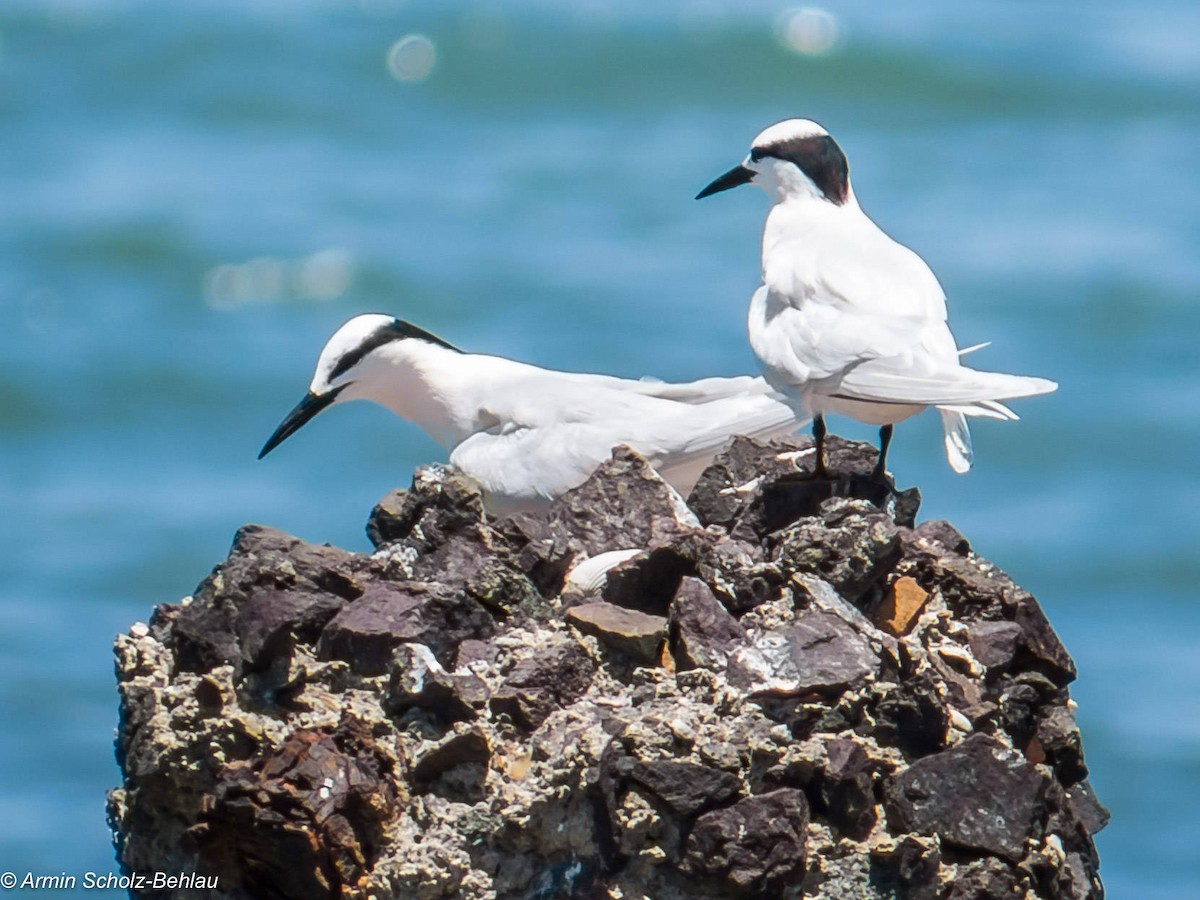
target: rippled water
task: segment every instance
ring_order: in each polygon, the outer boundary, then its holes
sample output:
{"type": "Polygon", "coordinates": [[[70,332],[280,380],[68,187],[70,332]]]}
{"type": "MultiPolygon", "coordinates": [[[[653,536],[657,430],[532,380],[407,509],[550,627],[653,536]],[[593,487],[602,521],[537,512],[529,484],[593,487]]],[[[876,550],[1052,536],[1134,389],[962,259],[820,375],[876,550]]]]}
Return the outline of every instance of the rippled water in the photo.
{"type": "Polygon", "coordinates": [[[257,448],[305,388],[319,345],[342,320],[367,309],[400,314],[462,345],[561,367],[680,379],[753,370],[743,331],[766,198],[746,190],[694,204],[694,192],[740,158],[750,137],[769,122],[796,114],[822,120],[850,154],[858,196],[877,221],[928,259],[947,289],[959,343],[993,340],[978,365],[1057,378],[1058,394],[1018,404],[1023,422],[976,427],[977,470],[959,479],[945,467],[933,417],[900,427],[891,460],[901,481],[922,486],[925,516],[949,518],[1039,598],[1081,667],[1075,694],[1095,787],[1115,817],[1098,842],[1112,897],[1193,897],[1200,888],[1200,678],[1195,453],[1200,407],[1196,357],[1200,158],[1200,9],[1194,3],[847,3],[799,13],[777,3],[454,3],[333,0],[281,3],[8,0],[0,6],[0,587],[0,711],[0,868],[54,873],[112,869],[102,792],[119,777],[110,751],[116,704],[109,653],[112,635],[190,590],[224,554],[236,526],[252,520],[362,550],[364,519],[374,500],[440,452],[414,429],[369,406],[338,408],[259,464],[257,448]]]}

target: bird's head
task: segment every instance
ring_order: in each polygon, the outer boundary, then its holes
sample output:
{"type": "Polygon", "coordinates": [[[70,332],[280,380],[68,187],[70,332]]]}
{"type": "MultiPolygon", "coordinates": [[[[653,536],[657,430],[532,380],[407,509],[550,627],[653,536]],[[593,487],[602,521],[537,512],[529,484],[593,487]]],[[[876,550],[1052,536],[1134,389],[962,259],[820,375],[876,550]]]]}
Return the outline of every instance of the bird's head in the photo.
{"type": "Polygon", "coordinates": [[[334,333],[321,351],[308,392],[284,419],[264,444],[258,458],[262,458],[319,413],[338,402],[355,399],[368,399],[394,406],[386,402],[391,393],[399,389],[397,367],[407,356],[406,350],[415,344],[424,347],[432,345],[455,352],[461,352],[450,344],[423,329],[395,317],[379,314],[364,314],[349,320],[334,333]]]}
{"type": "Polygon", "coordinates": [[[748,183],[758,184],[778,201],[794,197],[809,196],[840,206],[851,197],[848,162],[840,147],[822,126],[807,119],[789,119],[771,126],[755,137],[749,153],[743,162],[711,182],[697,195],[696,200],[748,183]]]}

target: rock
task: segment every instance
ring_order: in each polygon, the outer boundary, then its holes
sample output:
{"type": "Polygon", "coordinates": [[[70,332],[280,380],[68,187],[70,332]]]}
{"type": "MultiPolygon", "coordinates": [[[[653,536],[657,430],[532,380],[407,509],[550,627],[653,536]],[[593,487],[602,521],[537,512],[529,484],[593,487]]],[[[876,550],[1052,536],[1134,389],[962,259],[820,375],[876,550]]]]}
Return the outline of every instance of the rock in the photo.
{"type": "Polygon", "coordinates": [[[566,614],[566,620],[584,633],[595,637],[614,651],[644,664],[656,664],[660,658],[660,649],[666,637],[666,618],[626,609],[601,600],[572,607],[566,614]]]}
{"type": "Polygon", "coordinates": [[[853,838],[861,840],[869,834],[875,822],[875,803],[874,784],[869,757],[861,745],[851,738],[836,738],[825,743],[827,759],[820,782],[820,794],[826,816],[834,827],[853,838]]]}
{"type": "Polygon", "coordinates": [[[831,585],[850,602],[857,603],[874,587],[879,585],[902,555],[897,527],[888,517],[864,502],[837,498],[823,504],[821,518],[804,518],[788,529],[772,537],[771,560],[786,571],[813,574],[831,585]]]}
{"type": "Polygon", "coordinates": [[[372,512],[370,555],[317,546],[257,525],[240,530],[228,558],[183,602],[159,607],[115,642],[120,709],[117,752],[123,782],[109,794],[108,812],[124,871],[213,871],[220,877],[208,900],[274,897],[531,898],[625,896],[673,900],[798,897],[933,900],[993,897],[1102,898],[1093,834],[1109,817],[1092,792],[1068,688],[1075,667],[1032,598],[945,523],[910,524],[916,498],[873,476],[874,448],[831,438],[831,479],[812,479],[809,440],[762,445],[742,439],[703,474],[692,496],[695,517],[637,455],[622,448],[592,479],[545,510],[495,519],[484,514],[478,485],[442,466],[419,469],[410,490],[391,494],[372,512]],[[628,551],[616,567],[590,561],[610,547],[628,551]]]}
{"type": "Polygon", "coordinates": [[[612,458],[600,466],[587,481],[554,500],[546,517],[552,532],[563,536],[570,545],[588,556],[614,550],[648,546],[681,529],[693,526],[696,520],[679,497],[640,455],[626,447],[614,449],[612,458]]]}
{"type": "Polygon", "coordinates": [[[902,636],[909,631],[930,597],[929,593],[923,589],[910,577],[904,576],[897,579],[884,595],[883,600],[874,615],[874,622],[895,636],[902,636]]]}
{"type": "Polygon", "coordinates": [[[875,724],[872,735],[883,744],[898,747],[909,757],[917,758],[925,756],[941,748],[945,742],[948,724],[948,712],[942,702],[936,684],[930,674],[924,673],[906,680],[885,692],[876,705],[875,724]]]}
{"type": "Polygon", "coordinates": [[[1076,784],[1067,794],[1070,805],[1075,815],[1085,827],[1089,835],[1094,835],[1104,828],[1111,819],[1111,814],[1098,800],[1089,782],[1083,781],[1076,784]]]}
{"type": "Polygon", "coordinates": [[[952,524],[944,520],[930,520],[920,524],[914,530],[918,536],[939,545],[950,553],[960,556],[966,556],[970,551],[970,544],[952,524]]]}
{"type": "Polygon", "coordinates": [[[742,794],[742,784],[736,776],[707,766],[671,760],[643,761],[633,761],[627,776],[628,780],[644,787],[663,801],[676,815],[688,817],[707,809],[725,805],[742,794]]]}
{"type": "Polygon", "coordinates": [[[728,896],[741,896],[777,890],[804,872],[809,807],[802,791],[785,788],[742,800],[732,806],[706,813],[699,818],[687,839],[683,870],[689,873],[715,879],[728,896]]]}
{"type": "Polygon", "coordinates": [[[385,828],[402,798],[395,793],[393,777],[395,762],[372,738],[363,724],[347,718],[334,730],[294,731],[277,749],[269,750],[254,763],[234,763],[223,768],[211,793],[204,797],[198,821],[186,834],[204,872],[215,874],[222,889],[265,898],[325,898],[339,896],[343,887],[353,887],[369,870],[382,843],[385,828]]]}
{"type": "Polygon", "coordinates": [[[484,513],[482,492],[478,484],[458,471],[439,465],[418,467],[410,491],[394,491],[385,496],[372,511],[367,524],[367,536],[376,547],[411,537],[423,547],[437,546],[459,530],[483,521],[484,513]]]}
{"type": "Polygon", "coordinates": [[[697,577],[683,578],[671,604],[669,617],[672,651],[679,669],[704,668],[723,672],[733,649],[745,640],[745,631],[733,616],[722,606],[708,586],[697,577]]]}
{"type": "Polygon", "coordinates": [[[1011,663],[1017,649],[1018,642],[1022,634],[1022,627],[1015,622],[1003,621],[976,621],[968,624],[970,648],[974,656],[981,664],[990,668],[1004,668],[1011,663]]]}
{"type": "Polygon", "coordinates": [[[389,714],[400,715],[413,708],[422,709],[444,722],[454,722],[473,718],[486,706],[490,693],[486,683],[471,673],[454,674],[444,670],[428,648],[420,644],[401,644],[394,651],[388,674],[388,684],[383,707],[389,714]]]}
{"type": "Polygon", "coordinates": [[[412,766],[411,775],[413,782],[421,792],[430,791],[432,784],[458,767],[473,767],[475,781],[481,781],[486,775],[486,770],[491,757],[491,747],[486,734],[477,727],[466,731],[455,733],[441,741],[422,749],[412,766]]]}
{"type": "Polygon", "coordinates": [[[736,649],[729,659],[728,676],[731,683],[751,693],[767,692],[791,695],[836,692],[867,679],[879,667],[879,658],[864,637],[839,617],[823,610],[812,610],[801,613],[789,626],[749,635],[748,643],[736,649]]]}
{"type": "Polygon", "coordinates": [[[250,597],[239,610],[235,626],[240,654],[248,670],[259,671],[266,669],[277,657],[290,655],[292,646],[296,640],[313,642],[330,619],[345,606],[346,601],[337,595],[304,588],[287,590],[268,588],[259,591],[250,597]]]}
{"type": "Polygon", "coordinates": [[[450,665],[462,640],[490,635],[494,630],[494,622],[477,602],[436,583],[400,582],[396,583],[376,582],[357,601],[348,605],[327,624],[317,646],[323,659],[338,659],[349,663],[353,671],[365,675],[380,675],[386,672],[393,650],[402,643],[419,643],[428,646],[442,665],[450,665]]]}
{"type": "Polygon", "coordinates": [[[570,704],[588,690],[595,671],[595,663],[576,641],[564,641],[521,661],[504,680],[491,699],[490,708],[494,714],[507,716],[520,727],[530,731],[537,728],[551,712],[570,704]]]}
{"type": "Polygon", "coordinates": [[[1018,861],[1025,855],[1025,844],[1044,806],[1045,778],[1020,755],[988,735],[976,734],[964,739],[959,745],[922,759],[886,781],[885,803],[889,819],[894,818],[899,829],[938,835],[942,840],[970,850],[984,851],[1018,861]]]}

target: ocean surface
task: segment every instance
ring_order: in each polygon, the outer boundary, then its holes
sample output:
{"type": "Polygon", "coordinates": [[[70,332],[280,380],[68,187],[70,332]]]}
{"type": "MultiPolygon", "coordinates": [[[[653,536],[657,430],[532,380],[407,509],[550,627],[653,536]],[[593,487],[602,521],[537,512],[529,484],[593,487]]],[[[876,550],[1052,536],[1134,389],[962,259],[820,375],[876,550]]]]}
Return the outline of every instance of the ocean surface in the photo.
{"type": "MultiPolygon", "coordinates": [[[[1073,687],[1094,786],[1114,817],[1097,842],[1112,898],[1200,897],[1200,485],[1196,460],[1200,437],[1200,178],[1200,5],[1189,2],[850,2],[803,8],[764,2],[395,2],[391,0],[4,0],[0,5],[0,800],[0,870],[51,874],[114,870],[103,795],[119,778],[111,744],[117,711],[111,656],[113,635],[187,593],[224,557],[236,527],[254,521],[359,551],[370,506],[441,452],[415,428],[363,403],[327,412],[261,463],[254,458],[266,437],[304,392],[320,345],[341,322],[364,310],[398,314],[462,346],[564,368],[679,379],[754,371],[744,325],[767,198],[750,188],[694,203],[694,193],[743,157],[752,135],[778,119],[802,115],[825,123],[849,155],[857,194],[873,218],[928,260],[946,288],[960,345],[992,341],[975,365],[1057,379],[1059,393],[1015,404],[1023,421],[975,425],[977,469],[959,478],[945,465],[934,415],[899,426],[889,461],[901,484],[921,486],[924,518],[946,517],[1040,600],[1082,673],[1073,687]]],[[[871,438],[870,430],[832,419],[835,432],[871,438]]]]}

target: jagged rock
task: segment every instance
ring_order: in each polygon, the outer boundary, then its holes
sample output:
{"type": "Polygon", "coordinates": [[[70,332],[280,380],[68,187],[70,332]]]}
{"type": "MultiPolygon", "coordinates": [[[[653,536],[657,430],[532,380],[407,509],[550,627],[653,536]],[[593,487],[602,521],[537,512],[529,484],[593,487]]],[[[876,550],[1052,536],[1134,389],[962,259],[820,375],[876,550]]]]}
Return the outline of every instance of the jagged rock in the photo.
{"type": "Polygon", "coordinates": [[[745,641],[745,631],[733,616],[722,606],[708,586],[697,578],[689,577],[682,580],[670,606],[669,623],[673,652],[679,669],[706,668],[716,671],[724,670],[733,649],[745,641]]]}
{"type": "Polygon", "coordinates": [[[401,582],[376,582],[355,602],[346,606],[324,628],[317,646],[322,658],[344,660],[356,672],[366,675],[385,674],[393,650],[401,643],[419,643],[428,646],[443,666],[451,664],[461,640],[486,636],[494,632],[494,622],[476,601],[437,583],[401,582]]]}
{"type": "Polygon", "coordinates": [[[625,446],[614,449],[611,459],[603,464],[582,485],[567,492],[553,502],[546,518],[552,533],[562,534],[570,545],[588,556],[633,547],[647,547],[680,530],[695,525],[695,519],[682,500],[641,457],[625,446]]]}
{"type": "Polygon", "coordinates": [[[490,707],[493,713],[506,715],[520,727],[531,730],[541,724],[550,713],[571,703],[584,693],[590,685],[595,671],[595,663],[576,641],[564,641],[520,662],[507,676],[492,696],[490,707]]]}
{"type": "Polygon", "coordinates": [[[827,758],[820,783],[820,797],[824,804],[825,814],[833,826],[841,832],[860,840],[870,833],[875,821],[875,797],[871,761],[863,747],[852,738],[836,738],[825,743],[827,758]]]}
{"type": "Polygon", "coordinates": [[[979,621],[968,624],[970,649],[979,663],[990,668],[1004,668],[1011,662],[1016,652],[1019,640],[1022,634],[1021,626],[1013,621],[979,621]]]}
{"type": "Polygon", "coordinates": [[[716,879],[729,896],[739,896],[779,889],[802,873],[805,863],[808,808],[803,792],[785,788],[769,793],[747,798],[729,807],[713,811],[700,816],[687,839],[683,869],[690,873],[716,879]]]}
{"type": "Polygon", "coordinates": [[[930,598],[930,594],[918,585],[912,578],[905,576],[896,580],[885,594],[874,615],[875,622],[891,634],[897,636],[902,636],[909,631],[930,598]]]}
{"type": "Polygon", "coordinates": [[[803,518],[792,527],[773,536],[771,558],[780,568],[791,572],[810,573],[827,582],[852,603],[858,602],[874,587],[878,586],[901,556],[901,546],[897,528],[893,521],[864,502],[837,498],[824,502],[820,518],[803,518]]]}
{"type": "Polygon", "coordinates": [[[957,746],[922,759],[889,779],[884,792],[888,818],[894,817],[900,829],[938,835],[944,841],[972,850],[980,850],[1018,861],[1025,855],[1025,843],[1043,810],[1046,779],[1018,753],[989,736],[978,734],[968,737],[957,746]]]}
{"type": "Polygon", "coordinates": [[[402,644],[394,651],[389,670],[389,677],[383,708],[391,714],[399,715],[413,708],[426,710],[443,721],[452,722],[473,718],[486,706],[490,693],[485,681],[470,673],[447,673],[428,648],[420,644],[402,644]]]}
{"type": "Polygon", "coordinates": [[[627,609],[602,601],[597,601],[573,607],[566,613],[566,620],[584,633],[598,638],[603,644],[635,661],[654,665],[660,658],[660,649],[666,637],[667,619],[627,609]]]}
{"type": "Polygon", "coordinates": [[[477,780],[483,775],[491,758],[491,748],[487,735],[477,727],[466,731],[455,733],[441,741],[423,749],[413,763],[411,773],[413,784],[422,792],[428,791],[434,782],[460,766],[475,767],[477,780]]]}
{"type": "Polygon", "coordinates": [[[205,795],[197,823],[187,832],[186,839],[195,849],[203,870],[216,874],[224,891],[243,891],[254,897],[287,899],[340,897],[343,887],[353,887],[369,871],[383,840],[384,829],[402,798],[395,793],[394,759],[373,740],[365,724],[346,718],[336,729],[296,730],[279,746],[250,763],[234,763],[222,769],[210,794],[205,795]]]}
{"type": "Polygon", "coordinates": [[[410,490],[387,496],[371,515],[371,555],[317,546],[257,525],[241,530],[227,559],[182,603],[162,606],[116,641],[120,712],[117,755],[125,779],[108,800],[121,865],[132,871],[210,871],[221,875],[210,900],[280,897],[528,898],[597,897],[939,900],[990,897],[1103,898],[1093,835],[1108,819],[1090,787],[1068,687],[1075,668],[1032,597],[979,555],[947,522],[911,524],[917,497],[873,476],[874,448],[831,438],[828,479],[812,479],[810,441],[736,441],[699,480],[689,510],[635,453],[622,449],[586,483],[542,512],[488,518],[478,486],[444,466],[418,470],[410,490]],[[567,571],[611,548],[634,552],[600,578],[564,589],[567,571]]]}
{"type": "Polygon", "coordinates": [[[410,491],[394,491],[385,496],[372,511],[367,523],[367,536],[376,547],[411,537],[417,543],[427,548],[439,546],[451,535],[484,519],[483,495],[478,484],[461,473],[440,465],[420,466],[415,472],[410,491]]]}
{"type": "Polygon", "coordinates": [[[735,650],[730,658],[728,670],[731,683],[752,693],[766,692],[791,695],[836,692],[866,679],[879,667],[879,658],[865,638],[838,616],[822,610],[809,610],[798,615],[790,626],[751,634],[748,643],[735,650]]]}

